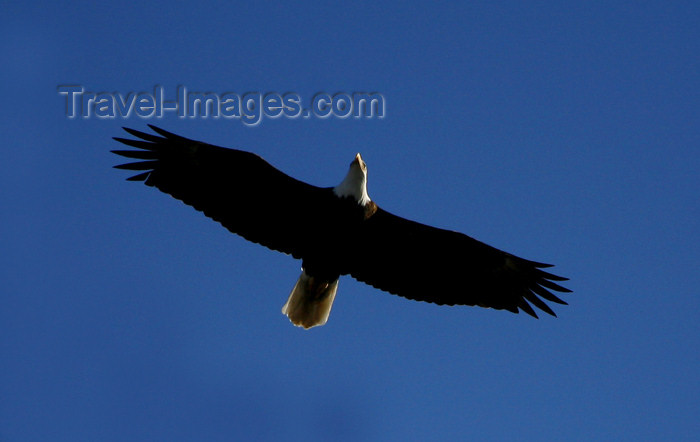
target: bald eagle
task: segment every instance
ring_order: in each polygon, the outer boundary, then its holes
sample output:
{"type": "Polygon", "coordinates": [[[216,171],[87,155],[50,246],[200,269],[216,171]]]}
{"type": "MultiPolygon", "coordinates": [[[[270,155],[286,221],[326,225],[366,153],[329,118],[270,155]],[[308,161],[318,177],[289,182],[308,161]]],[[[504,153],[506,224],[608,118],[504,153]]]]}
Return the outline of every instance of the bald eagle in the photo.
{"type": "Polygon", "coordinates": [[[307,329],[327,322],[338,287],[339,276],[347,275],[381,290],[410,299],[445,305],[470,305],[517,312],[521,310],[536,318],[537,314],[530,304],[551,315],[557,316],[541,298],[554,303],[567,304],[550,291],[571,292],[557,283],[568,279],[541,270],[552,265],[527,260],[499,250],[458,232],[441,229],[408,220],[385,211],[370,199],[367,189],[367,167],[359,153],[354,158],[344,179],[334,188],[317,187],[295,179],[276,169],[258,155],[246,151],[224,148],[188,139],[149,125],[156,135],[123,128],[137,140],[115,137],[115,140],[140,150],[113,150],[115,154],[141,161],[122,164],[114,167],[140,172],[126,180],[141,181],[193,207],[245,239],[302,260],[302,272],[282,310],[293,324],[307,329]]]}

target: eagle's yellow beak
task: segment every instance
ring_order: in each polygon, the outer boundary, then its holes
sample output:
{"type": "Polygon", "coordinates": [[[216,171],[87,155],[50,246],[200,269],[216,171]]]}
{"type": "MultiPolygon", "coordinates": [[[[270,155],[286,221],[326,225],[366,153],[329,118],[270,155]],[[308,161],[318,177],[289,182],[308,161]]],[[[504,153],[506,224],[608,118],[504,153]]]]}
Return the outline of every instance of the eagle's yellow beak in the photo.
{"type": "Polygon", "coordinates": [[[353,164],[357,164],[361,169],[365,169],[366,165],[361,156],[360,153],[357,153],[355,157],[355,158],[351,164],[351,167],[353,164]]]}

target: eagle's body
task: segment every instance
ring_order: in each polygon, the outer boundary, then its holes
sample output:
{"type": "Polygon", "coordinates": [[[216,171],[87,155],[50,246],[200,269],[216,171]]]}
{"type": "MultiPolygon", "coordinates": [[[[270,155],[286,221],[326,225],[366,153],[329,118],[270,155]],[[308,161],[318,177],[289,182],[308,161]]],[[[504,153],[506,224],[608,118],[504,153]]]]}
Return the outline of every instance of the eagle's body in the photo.
{"type": "Polygon", "coordinates": [[[356,159],[352,162],[347,176],[339,185],[332,189],[332,197],[328,198],[327,212],[315,235],[309,236],[306,249],[303,253],[302,274],[281,311],[296,325],[308,328],[326,323],[337,291],[339,277],[350,272],[352,267],[351,256],[344,251],[352,248],[361,238],[362,226],[366,219],[373,215],[377,207],[369,198],[366,187],[366,166],[358,153],[356,159]]]}
{"type": "Polygon", "coordinates": [[[143,161],[116,166],[123,169],[144,171],[128,180],[142,181],[190,205],[242,237],[302,260],[302,274],[282,310],[294,324],[306,328],[326,324],[337,289],[339,276],[347,274],[374,287],[411,299],[449,305],[475,305],[516,312],[520,309],[537,318],[529,302],[547,313],[555,314],[538,296],[556,303],[566,304],[548,290],[570,292],[554,282],[567,280],[541,270],[549,265],[526,260],[496,249],[460,233],[436,228],[404,219],[384,211],[370,199],[367,189],[367,167],[358,153],[346,177],[334,188],[316,187],[287,176],[255,154],[193,141],[150,126],[160,136],[124,129],[141,140],[114,138],[123,143],[143,150],[113,152],[143,161]]]}

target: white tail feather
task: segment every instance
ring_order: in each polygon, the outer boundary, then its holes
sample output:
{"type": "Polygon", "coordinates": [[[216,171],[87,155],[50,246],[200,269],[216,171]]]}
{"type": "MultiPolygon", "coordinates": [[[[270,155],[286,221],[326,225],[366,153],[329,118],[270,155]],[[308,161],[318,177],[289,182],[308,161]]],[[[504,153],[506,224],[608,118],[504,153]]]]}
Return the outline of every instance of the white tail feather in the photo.
{"type": "Polygon", "coordinates": [[[301,275],[294,287],[286,303],[282,309],[282,313],[286,315],[294,325],[308,329],[315,326],[323,325],[327,322],[337,290],[338,284],[338,279],[331,281],[322,281],[308,275],[303,270],[301,275]]]}

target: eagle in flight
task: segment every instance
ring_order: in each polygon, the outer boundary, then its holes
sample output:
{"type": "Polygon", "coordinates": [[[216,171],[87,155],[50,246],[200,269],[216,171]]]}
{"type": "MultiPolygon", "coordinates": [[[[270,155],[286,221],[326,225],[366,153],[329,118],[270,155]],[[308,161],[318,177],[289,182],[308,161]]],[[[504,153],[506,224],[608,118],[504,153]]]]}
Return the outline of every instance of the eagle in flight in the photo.
{"type": "Polygon", "coordinates": [[[307,329],[327,322],[338,287],[339,276],[347,275],[381,290],[410,299],[445,305],[469,305],[505,310],[516,313],[521,310],[536,318],[534,306],[551,315],[557,316],[542,299],[559,304],[567,304],[551,292],[571,292],[557,283],[568,279],[541,270],[551,265],[524,259],[492,247],[461,233],[429,226],[400,217],[384,210],[370,199],[367,188],[368,168],[359,153],[355,156],[344,179],[334,188],[322,188],[295,179],[278,170],[255,153],[220,147],[188,139],[149,125],[156,135],[123,128],[136,139],[114,137],[115,140],[139,150],[114,150],[113,153],[139,161],[114,167],[139,172],[128,181],[141,181],[193,207],[245,239],[302,260],[302,272],[282,310],[293,324],[307,329]]]}

